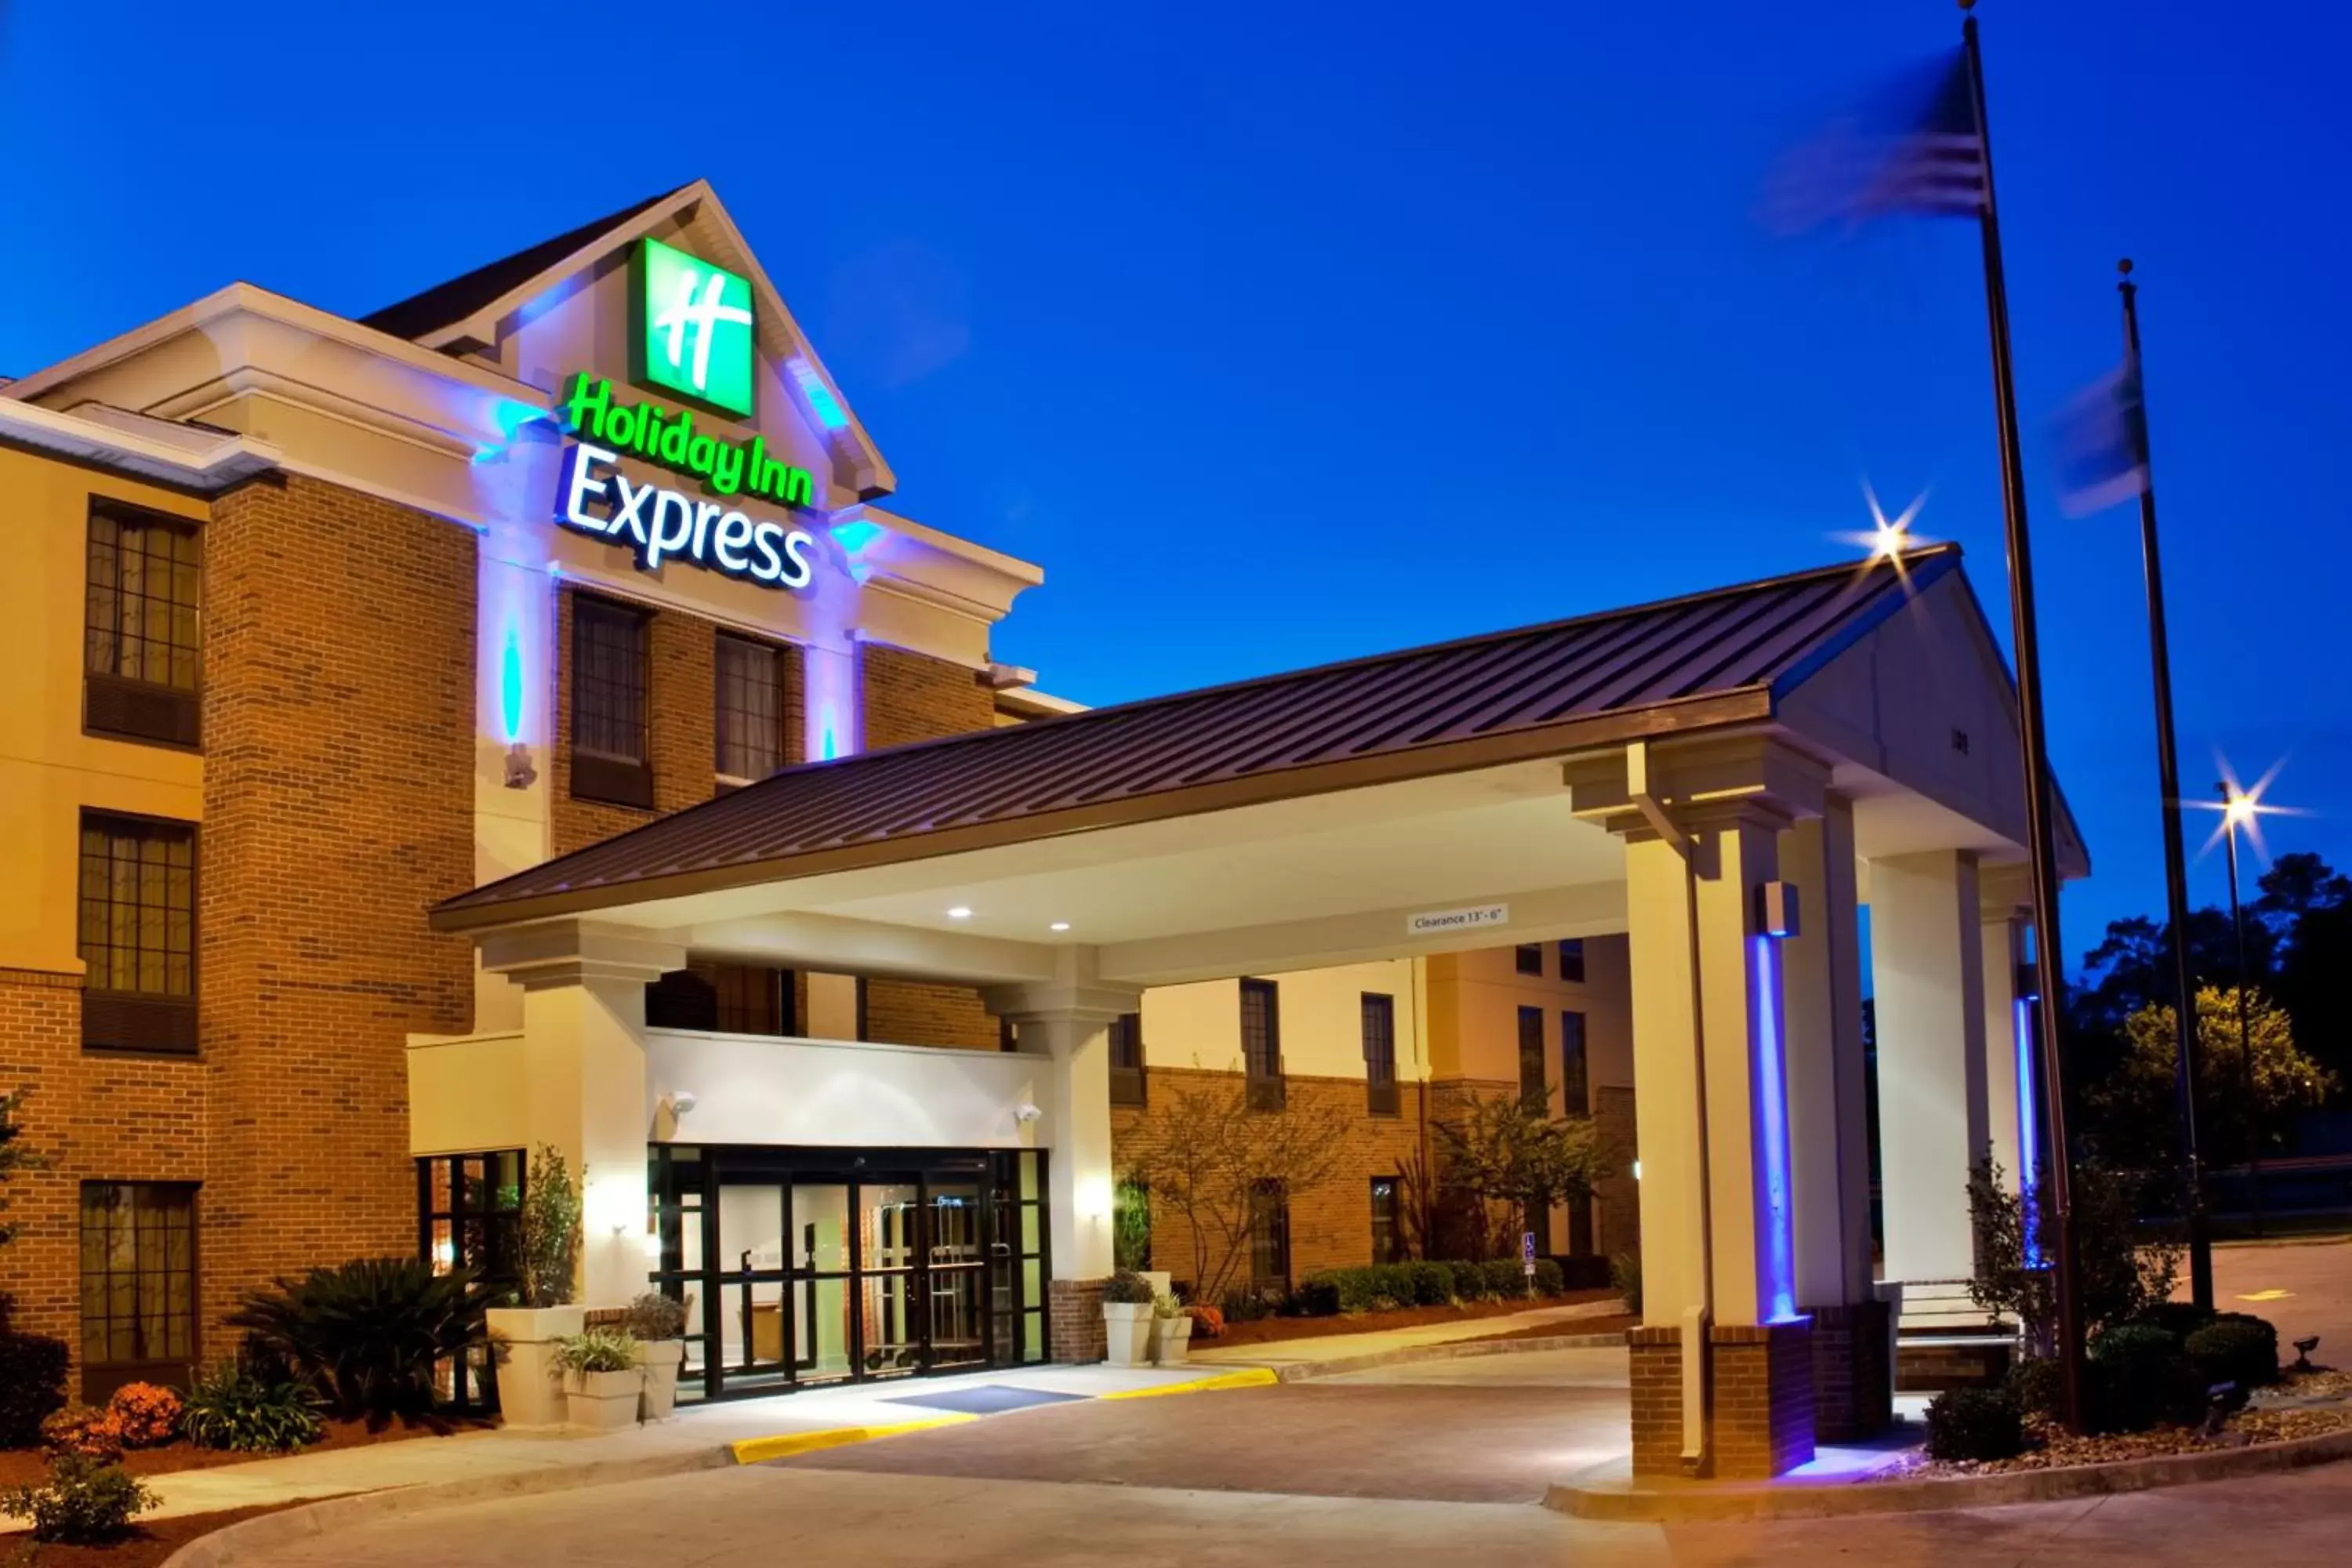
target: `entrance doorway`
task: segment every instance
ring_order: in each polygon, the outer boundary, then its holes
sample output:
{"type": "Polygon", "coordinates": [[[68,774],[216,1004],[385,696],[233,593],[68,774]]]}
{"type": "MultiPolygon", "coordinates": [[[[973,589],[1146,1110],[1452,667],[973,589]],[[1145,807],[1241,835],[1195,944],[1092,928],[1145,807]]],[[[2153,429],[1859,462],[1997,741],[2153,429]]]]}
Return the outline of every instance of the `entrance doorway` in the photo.
{"type": "Polygon", "coordinates": [[[688,1399],[782,1392],[800,1386],[1015,1366],[1045,1359],[1047,1255],[1043,1152],[652,1145],[649,1172],[660,1258],[649,1279],[687,1309],[687,1351],[679,1394],[688,1399]]]}

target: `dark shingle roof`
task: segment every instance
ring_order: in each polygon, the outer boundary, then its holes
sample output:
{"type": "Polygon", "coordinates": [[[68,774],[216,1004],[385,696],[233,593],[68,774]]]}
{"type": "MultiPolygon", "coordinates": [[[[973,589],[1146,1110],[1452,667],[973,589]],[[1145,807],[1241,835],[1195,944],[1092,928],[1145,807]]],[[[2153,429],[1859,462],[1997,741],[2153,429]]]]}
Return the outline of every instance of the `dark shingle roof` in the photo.
{"type": "Polygon", "coordinates": [[[944,853],[1358,784],[1454,772],[1631,738],[1769,718],[1773,701],[1900,608],[1909,595],[1958,564],[1958,546],[1943,545],[1859,567],[1848,563],[1676,599],[790,768],[761,782],[445,901],[435,923],[456,929],[944,853]]]}
{"type": "Polygon", "coordinates": [[[362,324],[413,342],[468,316],[607,232],[677,193],[674,190],[653,195],[611,215],[450,279],[359,319],[362,324]]]}

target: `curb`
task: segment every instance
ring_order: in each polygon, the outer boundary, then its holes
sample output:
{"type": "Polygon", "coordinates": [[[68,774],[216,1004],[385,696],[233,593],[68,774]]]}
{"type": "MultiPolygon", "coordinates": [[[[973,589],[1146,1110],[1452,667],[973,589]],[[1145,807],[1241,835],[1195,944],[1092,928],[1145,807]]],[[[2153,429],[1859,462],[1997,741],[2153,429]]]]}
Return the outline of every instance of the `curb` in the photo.
{"type": "Polygon", "coordinates": [[[726,1448],[735,1465],[751,1465],[901,1434],[965,1424],[981,1418],[968,1413],[950,1413],[937,1416],[886,1425],[840,1427],[735,1441],[726,1448]]]}
{"type": "Polygon", "coordinates": [[[1826,1517],[1971,1509],[2116,1494],[2284,1471],[2352,1458],[2352,1428],[2279,1442],[2089,1465],[1912,1481],[1804,1480],[1771,1482],[1631,1481],[1580,1486],[1571,1481],[1548,1487],[1544,1506],[1580,1519],[1618,1522],[1702,1522],[1826,1517]]]}
{"type": "Polygon", "coordinates": [[[1098,1401],[1138,1399],[1217,1390],[1271,1385],[1281,1380],[1271,1368],[1248,1367],[1181,1383],[1114,1391],[1095,1397],[1098,1401]]]}
{"type": "Polygon", "coordinates": [[[236,1522],[188,1542],[165,1560],[163,1568],[224,1568],[245,1552],[304,1541],[343,1527],[432,1509],[498,1498],[519,1497],[667,1477],[723,1467],[734,1462],[726,1447],[577,1466],[558,1465],[506,1474],[412,1485],[330,1498],[236,1522]]]}
{"type": "Polygon", "coordinates": [[[1277,1381],[1289,1384],[1392,1366],[1472,1357],[1575,1349],[1622,1347],[1625,1342],[1623,1331],[1612,1333],[1573,1334],[1514,1339],[1499,1338],[1450,1342],[1316,1362],[1289,1363],[1272,1369],[1277,1381]]]}

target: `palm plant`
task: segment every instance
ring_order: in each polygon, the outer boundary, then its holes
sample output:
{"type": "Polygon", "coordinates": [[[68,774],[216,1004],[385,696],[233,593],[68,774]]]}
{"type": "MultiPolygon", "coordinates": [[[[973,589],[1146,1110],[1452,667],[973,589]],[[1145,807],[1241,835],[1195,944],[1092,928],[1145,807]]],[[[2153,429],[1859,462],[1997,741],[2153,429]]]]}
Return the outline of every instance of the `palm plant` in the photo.
{"type": "Polygon", "coordinates": [[[278,1279],[270,1289],[248,1291],[226,1322],[246,1331],[253,1347],[317,1389],[335,1415],[379,1426],[394,1416],[409,1418],[428,1415],[436,1403],[436,1364],[484,1342],[488,1291],[467,1268],[436,1275],[424,1260],[373,1258],[315,1269],[299,1280],[278,1279]]]}

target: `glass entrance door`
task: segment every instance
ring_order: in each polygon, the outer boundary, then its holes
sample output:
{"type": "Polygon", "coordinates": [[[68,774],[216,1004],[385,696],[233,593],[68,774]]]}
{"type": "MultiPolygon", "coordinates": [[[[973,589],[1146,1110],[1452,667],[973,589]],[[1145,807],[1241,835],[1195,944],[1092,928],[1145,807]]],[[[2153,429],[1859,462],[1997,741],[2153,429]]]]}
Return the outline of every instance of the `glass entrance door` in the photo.
{"type": "Polygon", "coordinates": [[[984,1306],[989,1264],[983,1245],[984,1226],[983,1185],[977,1178],[935,1184],[928,1189],[925,1289],[928,1305],[930,1365],[934,1371],[992,1365],[991,1315],[984,1306]]]}

